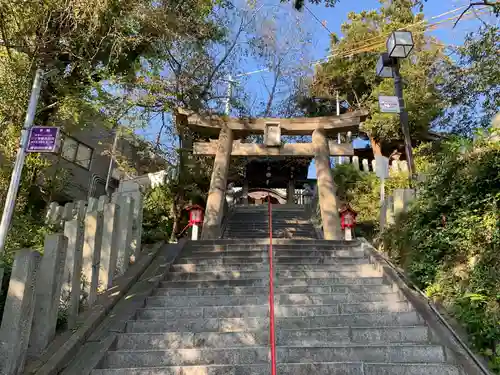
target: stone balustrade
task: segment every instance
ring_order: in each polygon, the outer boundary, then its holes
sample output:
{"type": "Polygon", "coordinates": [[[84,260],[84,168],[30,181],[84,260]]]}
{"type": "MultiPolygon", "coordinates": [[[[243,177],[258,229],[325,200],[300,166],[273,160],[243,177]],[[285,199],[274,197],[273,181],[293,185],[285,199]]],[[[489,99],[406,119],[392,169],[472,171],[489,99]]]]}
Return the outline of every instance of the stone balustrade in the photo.
{"type": "MultiPolygon", "coordinates": [[[[342,157],[340,164],[351,164],[356,167],[356,168],[365,172],[374,172],[376,169],[376,160],[361,159],[361,161],[358,156],[354,156],[350,157],[342,157]]],[[[396,160],[392,159],[390,166],[391,171],[395,172],[399,172],[408,173],[408,165],[407,161],[403,160],[396,160]]]]}
{"type": "Polygon", "coordinates": [[[384,201],[381,206],[380,211],[380,229],[382,230],[387,227],[395,224],[395,220],[397,216],[405,212],[407,212],[411,203],[415,198],[415,189],[395,189],[392,196],[386,196],[384,201]]]}
{"type": "Polygon", "coordinates": [[[78,314],[90,308],[95,304],[98,294],[112,287],[114,279],[124,273],[141,252],[142,204],[142,194],[136,189],[128,191],[122,190],[110,197],[91,198],[87,201],[71,202],[61,206],[54,202],[49,205],[46,217],[47,224],[53,225],[58,233],[46,235],[44,246],[43,257],[39,252],[27,249],[17,250],[12,270],[4,312],[0,328],[0,375],[16,375],[22,373],[26,358],[38,358],[55,337],[59,309],[66,309],[68,329],[76,329],[78,314]]]}

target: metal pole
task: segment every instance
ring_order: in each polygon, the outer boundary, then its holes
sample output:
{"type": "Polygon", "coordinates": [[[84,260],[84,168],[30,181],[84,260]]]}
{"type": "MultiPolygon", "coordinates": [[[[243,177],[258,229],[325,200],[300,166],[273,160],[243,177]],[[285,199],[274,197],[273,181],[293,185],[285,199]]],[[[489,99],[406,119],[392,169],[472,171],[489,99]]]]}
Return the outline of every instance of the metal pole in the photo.
{"type": "Polygon", "coordinates": [[[402,130],[404,136],[404,140],[407,160],[408,162],[410,185],[413,179],[415,170],[412,147],[409,128],[409,119],[408,114],[406,110],[403,95],[403,91],[402,78],[400,74],[399,63],[399,59],[393,59],[395,60],[393,69],[394,73],[395,93],[399,100],[400,112],[400,118],[402,130]]]}
{"type": "Polygon", "coordinates": [[[41,88],[41,84],[43,76],[43,71],[37,68],[32,88],[30,100],[28,106],[24,124],[21,134],[20,142],[16,158],[6,199],[1,222],[0,225],[0,254],[2,254],[4,250],[7,235],[10,225],[14,210],[25,158],[25,151],[27,144],[30,130],[33,124],[35,116],[41,88]]]}
{"type": "Polygon", "coordinates": [[[228,75],[228,79],[227,77],[228,83],[226,96],[225,109],[225,113],[228,117],[230,114],[230,109],[231,111],[230,102],[232,94],[232,87],[233,83],[231,75],[228,75]]]}
{"type": "Polygon", "coordinates": [[[112,171],[114,164],[114,155],[115,155],[118,142],[118,140],[120,128],[117,126],[115,130],[114,140],[113,143],[111,152],[109,165],[107,175],[105,189],[106,194],[109,196],[111,195],[109,189],[112,171]]]}

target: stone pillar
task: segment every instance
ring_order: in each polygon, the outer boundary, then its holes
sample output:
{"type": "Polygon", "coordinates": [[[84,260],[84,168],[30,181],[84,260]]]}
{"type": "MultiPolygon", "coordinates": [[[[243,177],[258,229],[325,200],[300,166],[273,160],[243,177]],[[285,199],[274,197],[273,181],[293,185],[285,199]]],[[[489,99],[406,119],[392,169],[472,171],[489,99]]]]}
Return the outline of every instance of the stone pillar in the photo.
{"type": "Polygon", "coordinates": [[[363,171],[365,172],[369,172],[369,164],[367,159],[363,159],[362,162],[363,171]]]}
{"type": "Polygon", "coordinates": [[[215,158],[208,197],[206,206],[202,234],[202,239],[217,239],[220,235],[220,229],[223,213],[228,173],[230,162],[232,149],[233,137],[232,130],[228,128],[224,128],[220,131],[217,150],[215,158]]]}
{"type": "Polygon", "coordinates": [[[67,250],[68,240],[63,234],[52,234],[45,237],[44,248],[44,254],[40,264],[39,273],[37,280],[35,304],[35,309],[29,347],[29,355],[36,357],[40,356],[44,350],[53,339],[55,335],[62,284],[67,250]]]}
{"type": "Polygon", "coordinates": [[[52,224],[52,221],[59,203],[55,202],[51,202],[47,211],[46,216],[45,222],[48,224],[52,224]]]}
{"type": "Polygon", "coordinates": [[[94,198],[95,197],[91,197],[88,199],[87,208],[87,212],[91,212],[97,210],[98,204],[98,199],[94,198]]]}
{"type": "Polygon", "coordinates": [[[290,204],[295,204],[295,180],[292,178],[290,178],[288,182],[287,193],[287,203],[290,204]]]}
{"type": "Polygon", "coordinates": [[[396,217],[405,211],[405,196],[404,198],[405,193],[405,189],[395,189],[393,192],[394,215],[396,217]]]}
{"type": "Polygon", "coordinates": [[[324,235],[324,239],[329,240],[338,240],[342,239],[342,235],[340,225],[339,211],[337,206],[336,189],[331,171],[329,151],[329,145],[323,129],[316,129],[312,135],[312,140],[315,156],[315,160],[319,201],[321,213],[324,235]]]}
{"type": "Polygon", "coordinates": [[[38,269],[41,257],[39,253],[28,249],[17,250],[13,266],[2,320],[0,328],[0,374],[5,375],[17,375],[23,372],[26,355],[30,338],[35,302],[35,288],[37,284],[38,269]]]}
{"type": "Polygon", "coordinates": [[[85,219],[84,228],[83,258],[82,269],[82,275],[85,282],[84,290],[87,295],[87,304],[90,308],[94,303],[97,296],[97,292],[99,271],[100,255],[102,238],[103,224],[103,214],[97,211],[87,212],[85,219]]]}
{"type": "Polygon", "coordinates": [[[65,204],[63,211],[63,215],[62,220],[66,221],[74,219],[73,218],[73,212],[75,208],[75,204],[71,202],[65,204]]]}
{"type": "Polygon", "coordinates": [[[372,167],[372,171],[375,172],[376,172],[376,161],[374,158],[371,162],[372,167]]]}
{"type": "Polygon", "coordinates": [[[358,170],[360,170],[360,168],[359,157],[357,156],[353,156],[352,159],[352,163],[354,167],[358,170]]]}
{"type": "Polygon", "coordinates": [[[114,203],[105,203],[103,210],[103,222],[104,220],[103,234],[101,246],[101,258],[99,272],[99,285],[104,289],[110,288],[112,286],[112,282],[116,268],[118,249],[119,224],[120,212],[119,206],[114,203]]]}
{"type": "Polygon", "coordinates": [[[83,249],[84,231],[82,220],[77,219],[69,221],[66,221],[64,227],[64,234],[68,240],[65,265],[64,270],[62,292],[61,299],[68,304],[68,324],[69,328],[75,328],[70,326],[70,322],[75,322],[79,307],[81,284],[82,254],[83,249]]]}
{"type": "Polygon", "coordinates": [[[385,226],[391,225],[395,224],[394,205],[394,200],[392,196],[388,196],[386,200],[385,207],[385,226]]]}
{"type": "Polygon", "coordinates": [[[113,194],[113,200],[117,202],[120,208],[120,213],[118,226],[117,256],[115,268],[111,263],[111,271],[114,272],[114,276],[123,274],[128,268],[131,254],[131,248],[134,214],[134,201],[130,196],[126,196],[119,194],[113,194]]]}
{"type": "Polygon", "coordinates": [[[99,212],[103,212],[105,204],[109,202],[109,199],[107,195],[104,195],[99,197],[97,205],[97,209],[99,212]]]}
{"type": "Polygon", "coordinates": [[[243,183],[242,192],[242,202],[244,205],[248,205],[248,198],[249,186],[248,181],[245,174],[245,178],[243,183]]]}

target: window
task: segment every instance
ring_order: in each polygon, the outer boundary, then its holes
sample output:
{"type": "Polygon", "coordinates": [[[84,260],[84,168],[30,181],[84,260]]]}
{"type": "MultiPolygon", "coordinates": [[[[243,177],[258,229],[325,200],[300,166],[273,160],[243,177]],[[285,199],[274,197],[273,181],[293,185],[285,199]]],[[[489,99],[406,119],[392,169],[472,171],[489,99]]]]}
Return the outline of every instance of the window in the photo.
{"type": "Polygon", "coordinates": [[[77,141],[76,139],[64,135],[64,137],[61,154],[63,158],[80,166],[86,169],[90,169],[91,160],[92,160],[93,149],[86,145],[77,141]]]}

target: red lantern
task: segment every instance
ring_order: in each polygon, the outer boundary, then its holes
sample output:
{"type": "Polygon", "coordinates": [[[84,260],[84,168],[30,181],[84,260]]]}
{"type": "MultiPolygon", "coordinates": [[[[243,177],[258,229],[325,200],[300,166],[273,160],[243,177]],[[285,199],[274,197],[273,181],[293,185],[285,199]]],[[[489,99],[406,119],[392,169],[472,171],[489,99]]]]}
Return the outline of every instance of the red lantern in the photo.
{"type": "Polygon", "coordinates": [[[203,218],[204,220],[203,213],[204,211],[202,207],[198,205],[193,205],[186,208],[189,212],[189,225],[197,225],[203,223],[203,218]]]}
{"type": "Polygon", "coordinates": [[[357,214],[349,205],[345,205],[340,212],[341,220],[341,226],[342,230],[346,229],[347,228],[354,228],[356,224],[356,218],[357,214]]]}

